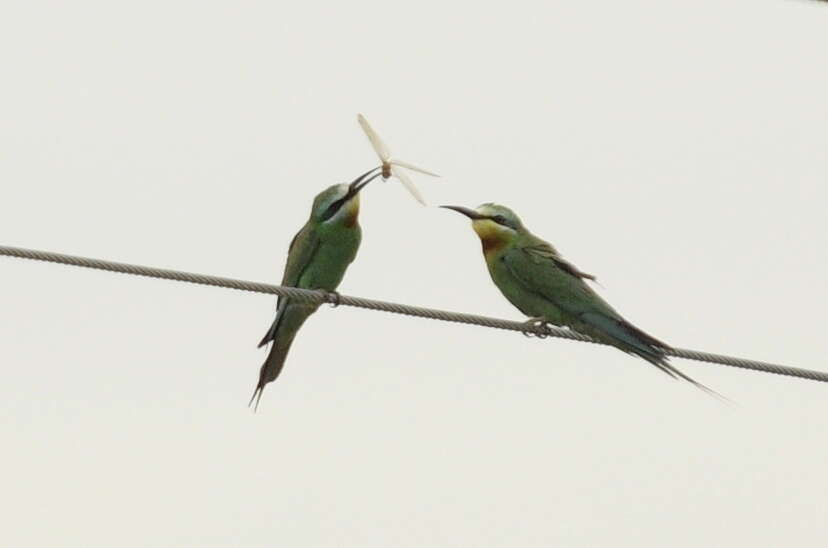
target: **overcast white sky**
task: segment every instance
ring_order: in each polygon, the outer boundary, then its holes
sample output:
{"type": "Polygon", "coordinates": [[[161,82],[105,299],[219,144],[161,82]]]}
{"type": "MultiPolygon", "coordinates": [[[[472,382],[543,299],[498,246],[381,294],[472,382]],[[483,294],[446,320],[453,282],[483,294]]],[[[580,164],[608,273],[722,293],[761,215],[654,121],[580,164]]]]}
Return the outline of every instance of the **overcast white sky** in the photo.
{"type": "MultiPolygon", "coordinates": [[[[442,180],[417,179],[431,204],[499,202],[514,208],[534,232],[552,242],[579,267],[600,277],[606,298],[637,325],[674,345],[826,370],[828,116],[828,4],[793,0],[624,1],[495,4],[347,2],[332,6],[298,2],[197,3],[21,2],[6,6],[0,22],[0,178],[3,190],[0,243],[270,282],[280,281],[287,247],[319,189],[351,178],[377,163],[354,118],[363,111],[400,157],[444,174],[442,180]]],[[[0,544],[4,546],[570,546],[825,546],[828,493],[828,386],[676,359],[681,369],[739,403],[733,410],[613,349],[347,309],[321,309],[298,337],[281,378],[266,390],[258,414],[246,407],[265,353],[255,347],[274,315],[275,298],[0,258],[0,438],[3,450],[0,544]]],[[[418,206],[397,184],[371,184],[362,198],[363,247],[340,288],[346,294],[522,319],[491,283],[469,224],[452,212],[418,206]]]]}

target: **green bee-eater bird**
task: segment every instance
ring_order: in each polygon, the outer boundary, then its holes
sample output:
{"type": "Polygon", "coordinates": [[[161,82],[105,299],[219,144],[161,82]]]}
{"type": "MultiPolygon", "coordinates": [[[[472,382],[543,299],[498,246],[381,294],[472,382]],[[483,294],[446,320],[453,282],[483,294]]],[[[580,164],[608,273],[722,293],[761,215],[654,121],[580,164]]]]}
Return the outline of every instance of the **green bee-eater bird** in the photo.
{"type": "MultiPolygon", "coordinates": [[[[281,284],[298,288],[334,291],[340,283],[349,264],[354,260],[361,242],[361,229],[358,223],[359,203],[359,192],[372,180],[382,175],[381,166],[366,172],[349,184],[344,183],[330,186],[315,197],[309,219],[299,232],[295,235],[289,247],[288,256],[281,284]]],[[[279,297],[276,317],[272,325],[259,344],[259,348],[272,341],[270,352],[261,368],[258,382],[251,401],[255,399],[257,405],[266,384],[276,379],[282,370],[287,354],[298,331],[308,317],[318,309],[319,304],[292,302],[288,298],[279,297]]]]}
{"type": "Polygon", "coordinates": [[[639,329],[626,320],[590,287],[583,280],[595,280],[594,276],[583,272],[562,257],[552,245],[532,234],[513,211],[501,205],[487,203],[474,210],[457,206],[441,206],[461,213],[471,219],[473,228],[480,238],[489,272],[494,283],[511,303],[534,321],[542,321],[558,326],[564,326],[644,359],[672,377],[686,380],[709,393],[718,394],[684,374],[669,363],[665,351],[670,350],[669,346],[639,329]]]}

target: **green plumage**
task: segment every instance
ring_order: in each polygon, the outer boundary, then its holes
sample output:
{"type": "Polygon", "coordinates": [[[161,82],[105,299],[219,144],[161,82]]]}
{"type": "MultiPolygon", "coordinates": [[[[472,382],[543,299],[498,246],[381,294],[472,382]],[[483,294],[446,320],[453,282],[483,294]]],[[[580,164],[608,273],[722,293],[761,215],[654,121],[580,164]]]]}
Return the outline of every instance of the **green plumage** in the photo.
{"type": "MultiPolygon", "coordinates": [[[[292,240],[281,284],[293,287],[334,291],[342,280],[347,268],[356,256],[361,240],[361,229],[358,223],[359,190],[379,174],[366,179],[370,172],[350,184],[333,185],[315,197],[309,220],[292,240]]],[[[260,343],[260,347],[273,342],[269,354],[260,370],[259,379],[251,401],[259,399],[266,384],[276,379],[282,370],[289,350],[299,330],[307,318],[317,310],[320,305],[294,302],[279,296],[276,319],[260,343]]]]}
{"type": "Polygon", "coordinates": [[[686,380],[708,392],[712,391],[689,377],[671,365],[665,352],[669,346],[639,329],[626,320],[584,281],[595,277],[581,271],[562,257],[552,245],[532,234],[522,223],[518,216],[508,208],[494,204],[485,204],[474,210],[452,206],[447,206],[472,218],[473,227],[481,239],[487,266],[492,279],[506,298],[527,316],[545,321],[553,325],[566,327],[645,359],[672,377],[686,380]]]}

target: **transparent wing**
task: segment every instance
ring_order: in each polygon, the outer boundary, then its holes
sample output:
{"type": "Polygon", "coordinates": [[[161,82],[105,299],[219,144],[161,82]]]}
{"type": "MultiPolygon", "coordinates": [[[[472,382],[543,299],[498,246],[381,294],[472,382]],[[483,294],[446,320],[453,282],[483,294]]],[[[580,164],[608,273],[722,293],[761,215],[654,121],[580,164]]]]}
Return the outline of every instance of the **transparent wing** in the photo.
{"type": "Polygon", "coordinates": [[[427,205],[422,195],[413,182],[403,170],[392,165],[391,170],[391,174],[400,181],[403,185],[416,200],[423,205],[427,205]]]}
{"type": "Polygon", "coordinates": [[[435,177],[441,177],[437,174],[418,167],[403,161],[395,159],[390,161],[391,164],[423,174],[435,177]]]}
{"type": "Polygon", "coordinates": [[[363,130],[382,163],[386,163],[390,158],[390,151],[387,146],[371,126],[367,120],[362,114],[358,114],[358,122],[363,130]]]}

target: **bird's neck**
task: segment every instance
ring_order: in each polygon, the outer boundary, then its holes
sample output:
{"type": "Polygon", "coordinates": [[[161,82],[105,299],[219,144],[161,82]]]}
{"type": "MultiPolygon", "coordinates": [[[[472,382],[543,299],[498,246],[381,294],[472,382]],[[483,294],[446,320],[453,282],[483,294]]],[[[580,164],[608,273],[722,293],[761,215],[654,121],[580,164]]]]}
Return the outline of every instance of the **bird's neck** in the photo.
{"type": "Polygon", "coordinates": [[[358,194],[346,204],[344,206],[346,209],[343,221],[343,225],[348,228],[354,228],[358,223],[358,218],[360,205],[359,196],[358,194]]]}
{"type": "Polygon", "coordinates": [[[483,252],[487,259],[491,256],[496,254],[509,244],[513,236],[508,230],[490,220],[473,221],[473,228],[478,235],[481,241],[483,252]]]}
{"type": "Polygon", "coordinates": [[[493,256],[496,255],[506,247],[507,243],[504,239],[493,237],[481,237],[482,249],[485,257],[488,259],[493,256]]]}

